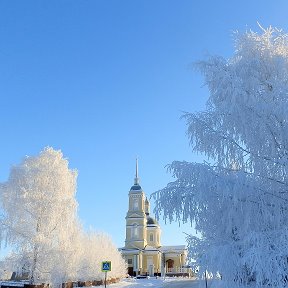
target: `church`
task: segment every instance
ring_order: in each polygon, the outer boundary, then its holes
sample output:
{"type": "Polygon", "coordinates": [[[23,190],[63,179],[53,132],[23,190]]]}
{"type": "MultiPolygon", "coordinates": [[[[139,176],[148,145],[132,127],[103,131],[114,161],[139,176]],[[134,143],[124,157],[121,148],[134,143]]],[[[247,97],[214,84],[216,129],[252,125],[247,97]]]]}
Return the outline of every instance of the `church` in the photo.
{"type": "Polygon", "coordinates": [[[136,159],[136,173],[133,186],[131,187],[128,195],[129,201],[128,211],[126,217],[126,234],[125,247],[119,249],[127,263],[128,267],[128,274],[132,276],[142,275],[157,276],[172,275],[170,276],[180,275],[191,276],[191,269],[184,267],[186,263],[187,251],[185,245],[169,246],[161,246],[161,230],[158,223],[150,214],[150,204],[139,182],[138,173],[138,162],[136,159]]]}

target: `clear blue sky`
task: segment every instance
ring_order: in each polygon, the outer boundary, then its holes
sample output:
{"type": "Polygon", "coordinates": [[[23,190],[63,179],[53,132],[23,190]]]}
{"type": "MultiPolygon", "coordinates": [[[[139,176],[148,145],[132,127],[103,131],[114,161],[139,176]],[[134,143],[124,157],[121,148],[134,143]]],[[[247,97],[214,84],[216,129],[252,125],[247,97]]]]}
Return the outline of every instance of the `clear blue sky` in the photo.
{"type": "MultiPolygon", "coordinates": [[[[80,217],[85,226],[109,233],[117,246],[123,246],[125,238],[125,217],[128,206],[128,192],[133,182],[135,171],[135,157],[139,156],[139,171],[142,187],[148,195],[165,186],[171,179],[164,166],[174,160],[201,161],[201,156],[191,154],[185,132],[185,122],[179,119],[183,111],[197,111],[203,108],[208,95],[201,76],[190,68],[192,62],[202,59],[209,54],[219,54],[228,58],[233,53],[232,32],[236,30],[244,31],[250,28],[257,30],[257,20],[264,27],[271,25],[288,30],[288,1],[221,1],[117,0],[113,1],[105,0],[52,0],[46,1],[0,0],[0,125],[1,129],[0,154],[0,182],[7,179],[11,165],[20,163],[24,155],[36,155],[46,146],[61,149],[70,162],[70,167],[79,170],[77,197],[80,217]]],[[[184,231],[189,232],[189,226],[165,225],[162,220],[163,244],[184,244],[184,231]]]]}

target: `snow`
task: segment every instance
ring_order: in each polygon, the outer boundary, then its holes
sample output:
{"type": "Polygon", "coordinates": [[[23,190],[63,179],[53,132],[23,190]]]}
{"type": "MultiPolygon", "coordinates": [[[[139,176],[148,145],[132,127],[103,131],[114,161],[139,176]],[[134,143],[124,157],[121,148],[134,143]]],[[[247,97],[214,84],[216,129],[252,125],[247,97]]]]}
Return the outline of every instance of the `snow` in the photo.
{"type": "Polygon", "coordinates": [[[8,181],[0,184],[0,206],[2,214],[0,216],[0,243],[11,245],[12,251],[0,264],[0,278],[7,279],[7,275],[13,271],[20,275],[27,274],[31,282],[49,283],[50,287],[58,287],[59,283],[63,283],[72,279],[76,279],[80,281],[91,281],[97,279],[102,279],[101,262],[107,259],[113,259],[112,270],[108,275],[112,278],[119,278],[126,275],[126,263],[108,235],[91,230],[85,231],[78,216],[77,210],[78,204],[75,196],[77,184],[77,171],[69,168],[68,160],[64,158],[61,151],[57,151],[50,147],[46,147],[39,155],[26,157],[21,164],[12,167],[8,181]]]}
{"type": "MultiPolygon", "coordinates": [[[[143,279],[128,278],[124,279],[118,283],[106,285],[107,288],[124,288],[122,287],[130,288],[134,288],[149,287],[153,288],[174,287],[178,288],[183,287],[183,288],[188,287],[202,288],[205,281],[200,281],[193,278],[189,278],[175,277],[171,278],[167,277],[168,278],[159,277],[157,278],[153,277],[148,279],[147,278],[143,279]]],[[[22,284],[24,287],[24,282],[0,281],[0,285],[9,284],[12,288],[13,286],[18,287],[22,284]]],[[[102,285],[100,286],[93,286],[90,288],[103,288],[106,286],[102,285]]],[[[210,285],[207,286],[210,287],[210,285]]]]}
{"type": "Polygon", "coordinates": [[[222,280],[220,284],[230,288],[251,286],[262,287],[287,287],[288,270],[287,266],[288,218],[288,55],[288,35],[278,29],[270,27],[266,30],[261,28],[261,34],[250,31],[243,33],[235,33],[235,53],[229,60],[219,56],[213,56],[196,64],[196,68],[203,74],[205,83],[208,87],[210,93],[205,111],[186,113],[183,117],[187,123],[187,132],[193,153],[202,153],[207,160],[203,163],[190,163],[183,161],[175,161],[167,167],[176,180],[152,195],[156,204],[156,219],[162,216],[169,221],[191,222],[201,237],[187,236],[189,258],[197,261],[195,265],[199,267],[199,274],[208,271],[217,277],[220,273],[222,280]]]}
{"type": "MultiPolygon", "coordinates": [[[[120,288],[124,287],[129,288],[138,288],[147,287],[156,288],[171,287],[179,288],[184,287],[182,288],[188,287],[197,288],[206,287],[202,285],[204,284],[204,282],[199,280],[184,278],[165,278],[159,277],[161,278],[139,279],[125,279],[120,282],[115,284],[107,285],[107,287],[114,288],[120,288]]],[[[100,288],[104,288],[104,286],[97,286],[100,288]]]]}

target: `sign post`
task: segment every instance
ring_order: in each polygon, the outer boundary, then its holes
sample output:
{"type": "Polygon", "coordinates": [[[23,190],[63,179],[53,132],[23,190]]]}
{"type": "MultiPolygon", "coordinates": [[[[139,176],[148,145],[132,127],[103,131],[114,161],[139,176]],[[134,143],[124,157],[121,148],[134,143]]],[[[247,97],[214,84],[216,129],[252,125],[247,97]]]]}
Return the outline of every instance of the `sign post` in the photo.
{"type": "Polygon", "coordinates": [[[102,261],[101,268],[102,272],[105,272],[105,278],[104,282],[105,284],[105,288],[106,288],[107,274],[108,271],[111,271],[111,261],[102,261]]]}

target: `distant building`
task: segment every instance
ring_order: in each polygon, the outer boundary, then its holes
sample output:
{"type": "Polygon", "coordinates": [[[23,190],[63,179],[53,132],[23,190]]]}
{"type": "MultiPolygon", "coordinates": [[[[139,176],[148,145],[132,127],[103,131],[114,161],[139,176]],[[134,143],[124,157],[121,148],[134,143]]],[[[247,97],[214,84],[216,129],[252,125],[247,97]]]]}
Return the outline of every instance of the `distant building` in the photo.
{"type": "Polygon", "coordinates": [[[125,247],[121,248],[120,250],[128,265],[128,274],[132,276],[141,275],[151,275],[149,276],[169,274],[172,275],[181,274],[190,275],[190,270],[185,268],[187,252],[185,245],[169,246],[161,246],[161,231],[160,226],[156,220],[150,216],[150,205],[146,196],[139,183],[138,172],[138,163],[136,159],[136,176],[134,180],[134,184],[129,191],[129,206],[126,218],[126,234],[125,247]]]}

